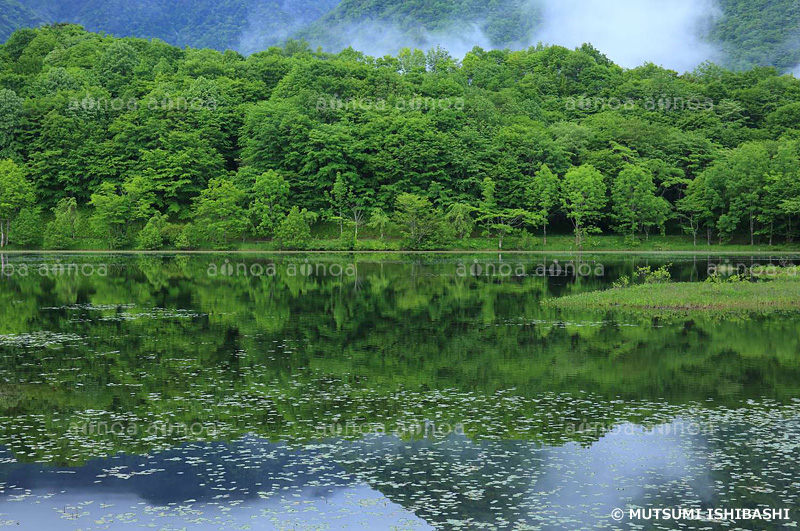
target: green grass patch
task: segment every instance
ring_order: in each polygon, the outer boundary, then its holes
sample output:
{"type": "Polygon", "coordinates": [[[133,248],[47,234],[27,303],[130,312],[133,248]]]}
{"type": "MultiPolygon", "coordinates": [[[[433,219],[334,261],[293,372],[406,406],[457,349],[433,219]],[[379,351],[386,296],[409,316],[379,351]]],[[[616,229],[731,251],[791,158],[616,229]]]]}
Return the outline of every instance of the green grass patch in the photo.
{"type": "MultiPolygon", "coordinates": [[[[602,235],[590,237],[580,250],[575,244],[574,236],[568,235],[550,235],[546,246],[539,235],[530,234],[523,236],[511,236],[504,239],[503,252],[530,252],[547,253],[558,252],[573,253],[581,251],[587,253],[595,252],[658,253],[724,254],[739,253],[800,253],[800,244],[778,244],[771,246],[760,243],[754,246],[738,241],[730,242],[720,245],[693,244],[692,239],[685,236],[654,236],[645,241],[633,242],[617,235],[602,235]]],[[[363,230],[356,245],[349,237],[339,239],[338,226],[329,223],[316,227],[312,234],[312,239],[305,250],[312,251],[401,251],[406,249],[401,238],[394,234],[389,234],[384,238],[367,230],[363,230]]],[[[473,237],[460,240],[453,240],[428,251],[499,252],[497,238],[473,237]]],[[[280,244],[271,240],[248,240],[231,241],[226,250],[262,252],[281,251],[280,244]]],[[[108,250],[101,240],[89,238],[80,238],[68,250],[108,250]]],[[[215,250],[211,243],[198,243],[191,250],[215,250]]],[[[13,244],[6,250],[35,250],[35,248],[17,246],[13,244]]],[[[168,246],[161,250],[170,250],[175,248],[168,246]]]]}
{"type": "Polygon", "coordinates": [[[652,283],[615,287],[608,290],[585,293],[547,300],[545,304],[556,308],[576,310],[618,310],[653,313],[700,312],[729,313],[768,313],[800,310],[800,268],[784,268],[771,275],[763,275],[757,278],[725,280],[711,279],[705,282],[694,282],[680,283],[674,282],[652,283]]]}
{"type": "MultiPolygon", "coordinates": [[[[655,236],[646,241],[633,244],[623,237],[614,235],[592,236],[583,247],[584,252],[598,251],[603,252],[675,252],[703,254],[708,253],[800,252],[800,245],[751,245],[737,242],[709,246],[704,244],[693,245],[692,239],[684,236],[655,236]]],[[[346,251],[350,250],[373,251],[396,251],[403,250],[403,243],[399,237],[392,235],[382,240],[377,236],[366,232],[355,247],[351,240],[328,236],[338,236],[338,227],[329,228],[321,233],[317,232],[308,246],[308,250],[321,251],[346,251]]],[[[504,242],[503,251],[570,252],[579,252],[572,235],[556,235],[548,237],[548,244],[544,245],[542,238],[535,235],[507,237],[504,242]]],[[[434,250],[449,251],[499,251],[497,238],[475,237],[450,242],[434,250]]],[[[276,242],[269,241],[233,242],[232,247],[237,250],[258,251],[271,251],[280,249],[276,242]]]]}

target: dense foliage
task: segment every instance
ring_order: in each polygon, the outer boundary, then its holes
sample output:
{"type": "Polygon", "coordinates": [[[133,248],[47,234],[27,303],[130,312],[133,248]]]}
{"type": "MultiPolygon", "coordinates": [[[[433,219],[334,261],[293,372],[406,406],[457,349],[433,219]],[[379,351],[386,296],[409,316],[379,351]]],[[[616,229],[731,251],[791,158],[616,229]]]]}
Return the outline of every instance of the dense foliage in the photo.
{"type": "MultiPolygon", "coordinates": [[[[290,36],[302,36],[315,46],[324,46],[327,51],[337,51],[352,42],[374,43],[382,39],[402,39],[404,46],[419,46],[427,42],[429,33],[471,37],[480,33],[495,47],[519,48],[522,43],[534,43],[542,20],[541,3],[527,0],[400,0],[299,0],[283,1],[229,0],[211,1],[138,0],[125,2],[120,0],[0,0],[0,40],[5,40],[16,29],[35,26],[44,23],[67,22],[80,24],[93,31],[101,31],[122,37],[131,36],[160,39],[177,46],[208,47],[221,50],[229,48],[248,53],[282,43],[290,36]]],[[[731,68],[744,69],[759,66],[774,66],[788,71],[800,65],[800,4],[792,0],[720,0],[716,3],[719,13],[705,38],[722,50],[722,63],[731,68]]]]}
{"type": "Polygon", "coordinates": [[[64,25],[16,32],[0,50],[0,159],[6,160],[0,184],[22,173],[36,190],[35,202],[25,193],[6,209],[11,245],[15,244],[15,217],[22,216],[28,228],[37,215],[48,228],[38,233],[50,247],[76,247],[93,237],[108,247],[176,245],[185,249],[208,243],[227,247],[247,237],[271,238],[293,206],[297,208],[295,219],[284,226],[300,229],[302,235],[283,234],[283,241],[306,242],[305,225],[323,219],[335,224],[342,239],[356,246],[360,228],[403,236],[406,247],[435,248],[452,239],[481,233],[502,240],[508,233],[574,230],[578,245],[591,233],[616,231],[634,242],[654,232],[688,233],[712,243],[744,235],[750,243],[796,237],[800,204],[800,81],[768,67],[738,73],[707,65],[685,76],[650,65],[624,71],[588,45],[574,51],[559,47],[537,47],[515,52],[475,49],[459,62],[443,50],[405,50],[396,57],[371,58],[350,49],[337,54],[313,53],[297,42],[246,57],[237,53],[175,48],[159,41],[110,38],[64,25]]]}
{"type": "Polygon", "coordinates": [[[44,21],[35,13],[21,4],[16,0],[0,0],[0,40],[4,40],[17,29],[24,27],[32,27],[40,24],[44,21]]]}
{"type": "MultiPolygon", "coordinates": [[[[428,0],[343,0],[337,7],[299,33],[313,43],[324,43],[334,48],[342,43],[353,42],[353,31],[371,35],[370,40],[382,38],[374,28],[389,27],[401,34],[405,43],[421,45],[427,42],[427,33],[446,32],[447,36],[474,35],[476,25],[494,48],[519,47],[520,43],[536,42],[536,34],[542,23],[542,3],[525,0],[457,0],[432,2],[428,0]]],[[[720,48],[722,63],[729,68],[746,69],[755,66],[773,66],[789,71],[800,64],[800,5],[795,0],[717,0],[716,6],[718,13],[711,22],[711,28],[698,28],[702,38],[720,48]]],[[[670,3],[665,3],[663,9],[670,9],[670,3]]],[[[370,42],[365,35],[364,42],[370,42]]]]}
{"type": "Polygon", "coordinates": [[[718,19],[711,33],[711,39],[723,46],[728,65],[733,68],[746,68],[756,65],[771,65],[787,69],[800,66],[800,4],[794,0],[724,0],[720,2],[724,15],[718,19]]]}
{"type": "Polygon", "coordinates": [[[38,25],[44,22],[67,22],[80,24],[93,31],[100,31],[123,37],[130,36],[157,38],[178,46],[208,47],[218,49],[231,48],[246,52],[256,51],[256,47],[276,44],[289,37],[291,33],[315,20],[335,6],[338,0],[294,1],[220,0],[216,1],[158,0],[68,0],[56,2],[49,0],[1,0],[2,12],[0,19],[0,40],[4,40],[16,29],[38,25]]]}
{"type": "Polygon", "coordinates": [[[534,3],[527,0],[454,0],[449,1],[407,0],[400,2],[389,0],[343,0],[339,5],[299,34],[311,42],[324,44],[327,49],[340,49],[349,42],[353,42],[353,33],[372,35],[371,40],[384,38],[380,31],[391,27],[392,34],[386,38],[397,38],[402,36],[403,43],[420,46],[426,44],[428,32],[455,35],[462,33],[474,36],[476,27],[497,47],[529,41],[541,22],[540,8],[534,3]]]}

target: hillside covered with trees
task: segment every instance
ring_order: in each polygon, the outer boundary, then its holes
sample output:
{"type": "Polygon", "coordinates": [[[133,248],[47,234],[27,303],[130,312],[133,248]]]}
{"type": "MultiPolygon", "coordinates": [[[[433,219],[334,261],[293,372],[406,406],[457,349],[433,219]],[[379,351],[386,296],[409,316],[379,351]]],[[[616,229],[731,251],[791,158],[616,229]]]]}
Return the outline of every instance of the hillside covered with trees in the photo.
{"type": "Polygon", "coordinates": [[[0,0],[0,40],[4,40],[9,36],[17,29],[21,28],[38,26],[44,22],[38,15],[15,0],[0,0]]]}
{"type": "Polygon", "coordinates": [[[590,233],[617,233],[634,243],[658,232],[694,235],[699,245],[740,239],[747,242],[782,242],[797,237],[800,200],[800,81],[769,67],[735,73],[709,64],[685,76],[650,65],[626,71],[589,46],[573,51],[559,47],[536,47],[521,51],[474,50],[458,62],[444,50],[405,50],[396,57],[371,58],[349,49],[335,55],[310,51],[298,41],[246,57],[237,53],[175,48],[162,42],[106,37],[69,25],[17,31],[0,49],[0,214],[4,242],[17,247],[77,248],[95,245],[112,248],[229,247],[245,239],[273,240],[283,248],[307,248],[313,227],[327,226],[343,248],[359,247],[366,230],[375,241],[397,235],[397,246],[418,249],[440,248],[471,235],[486,235],[499,240],[516,233],[543,242],[548,230],[573,233],[579,246],[590,233]]]}
{"type": "Polygon", "coordinates": [[[771,65],[784,69],[800,68],[800,3],[793,0],[721,0],[721,7],[724,15],[718,19],[710,35],[712,41],[720,44],[723,48],[726,66],[737,69],[771,65]]]}
{"type": "MultiPolygon", "coordinates": [[[[289,38],[306,38],[313,49],[321,45],[326,51],[337,52],[348,45],[363,44],[360,49],[383,39],[397,46],[421,47],[462,38],[485,47],[518,49],[539,42],[547,0],[324,0],[315,2],[307,0],[223,0],[212,2],[205,0],[134,0],[125,2],[118,0],[0,0],[0,41],[4,41],[14,30],[49,23],[77,23],[92,31],[104,32],[120,37],[157,38],[174,45],[253,53],[272,45],[282,45],[289,38]]],[[[774,66],[786,72],[800,67],[800,4],[793,0],[714,0],[707,11],[714,14],[709,27],[698,27],[699,36],[719,50],[718,62],[729,68],[745,69],[757,66],[774,66]]],[[[613,31],[621,32],[635,21],[619,20],[613,31]]],[[[661,9],[682,10],[685,6],[667,3],[661,9]]]]}
{"type": "Polygon", "coordinates": [[[66,0],[57,2],[50,0],[0,0],[4,16],[0,16],[0,40],[4,41],[16,29],[37,26],[44,23],[77,23],[92,31],[102,32],[121,37],[132,36],[147,38],[157,38],[177,46],[207,47],[221,50],[236,49],[246,53],[280,43],[297,30],[309,24],[326,13],[337,4],[339,0],[266,0],[220,0],[216,1],[202,0],[191,1],[185,0],[66,0]]]}

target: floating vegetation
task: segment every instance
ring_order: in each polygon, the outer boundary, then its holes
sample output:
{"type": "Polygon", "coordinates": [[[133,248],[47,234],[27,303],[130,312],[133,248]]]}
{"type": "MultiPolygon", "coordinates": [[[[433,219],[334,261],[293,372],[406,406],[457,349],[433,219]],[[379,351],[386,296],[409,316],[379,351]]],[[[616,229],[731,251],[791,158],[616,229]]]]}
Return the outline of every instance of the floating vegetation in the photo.
{"type": "Polygon", "coordinates": [[[9,346],[18,346],[31,349],[42,348],[57,348],[69,343],[80,343],[84,341],[84,338],[76,334],[42,331],[29,333],[0,335],[0,347],[9,346]]]}
{"type": "MultiPolygon", "coordinates": [[[[646,410],[654,422],[609,424],[584,443],[544,444],[529,440],[500,437],[471,438],[459,435],[404,440],[392,434],[363,436],[357,439],[333,438],[300,444],[277,442],[247,435],[229,443],[191,442],[139,456],[119,454],[86,462],[78,469],[16,464],[14,459],[0,453],[0,461],[24,477],[38,478],[17,484],[13,472],[0,486],[7,501],[4,518],[17,522],[35,507],[65,508],[60,517],[76,520],[83,529],[94,529],[93,525],[163,525],[177,520],[187,525],[205,523],[228,529],[248,522],[257,527],[278,524],[303,528],[329,528],[344,525],[375,527],[466,529],[571,529],[616,528],[609,515],[613,508],[630,506],[739,507],[753,504],[794,509],[798,495],[800,403],[784,405],[768,401],[750,402],[736,408],[718,407],[661,408],[655,403],[630,404],[631,409],[646,410]],[[104,492],[116,492],[112,505],[89,504],[93,498],[104,499],[104,492]],[[85,497],[85,503],[75,506],[73,491],[85,497]],[[60,475],[78,470],[79,475],[60,475]]],[[[686,529],[706,529],[709,522],[684,522],[686,529]]],[[[475,422],[487,417],[475,407],[475,422]]],[[[670,529],[669,521],[653,528],[670,529]]],[[[596,397],[586,397],[586,403],[601,401],[596,397]]]]}
{"type": "MultiPolygon", "coordinates": [[[[539,301],[590,292],[636,269],[610,262],[611,277],[586,283],[528,277],[511,282],[489,282],[443,274],[456,260],[360,263],[358,290],[331,278],[209,278],[204,272],[210,257],[148,260],[146,276],[133,258],[118,265],[126,277],[67,280],[57,289],[40,290],[42,279],[11,279],[2,296],[21,303],[0,308],[0,500],[0,523],[18,528],[131,529],[144,526],[162,529],[619,529],[610,511],[630,507],[775,507],[796,509],[800,486],[800,360],[799,317],[766,315],[742,321],[680,317],[669,320],[572,310],[568,315],[539,301]]],[[[681,529],[741,529],[741,522],[681,521],[681,529]]],[[[628,522],[631,528],[673,529],[676,522],[628,522]]],[[[675,274],[695,266],[683,261],[675,274]]]]}
{"type": "Polygon", "coordinates": [[[104,316],[98,319],[101,321],[128,321],[144,319],[156,320],[159,319],[192,319],[206,316],[206,314],[198,313],[190,310],[178,309],[153,308],[142,312],[124,312],[109,316],[104,316]]]}

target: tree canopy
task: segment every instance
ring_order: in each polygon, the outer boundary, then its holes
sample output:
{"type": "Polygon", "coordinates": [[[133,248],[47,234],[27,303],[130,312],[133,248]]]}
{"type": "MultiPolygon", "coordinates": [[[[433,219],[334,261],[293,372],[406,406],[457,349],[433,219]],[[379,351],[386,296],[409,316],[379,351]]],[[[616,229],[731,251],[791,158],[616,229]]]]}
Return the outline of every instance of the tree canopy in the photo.
{"type": "MultiPolygon", "coordinates": [[[[120,248],[137,246],[138,234],[156,214],[145,241],[189,247],[202,240],[225,246],[242,237],[271,238],[293,206],[337,225],[340,238],[348,229],[355,244],[362,226],[384,235],[409,223],[391,223],[411,212],[444,225],[433,230],[434,239],[467,237],[476,225],[500,240],[509,232],[576,230],[580,240],[585,230],[616,231],[638,239],[652,231],[707,233],[707,240],[794,238],[797,231],[800,122],[796,121],[800,81],[768,67],[736,72],[709,64],[683,75],[651,64],[628,70],[617,66],[593,48],[534,47],[519,51],[474,49],[460,60],[443,50],[405,50],[395,57],[372,58],[349,49],[337,54],[313,52],[298,42],[246,56],[231,52],[176,48],[159,41],[101,36],[68,24],[16,32],[0,49],[0,154],[18,167],[35,190],[43,226],[71,199],[77,208],[69,239],[55,225],[48,241],[61,243],[93,237],[120,248]]],[[[27,226],[38,213],[24,212],[27,226]]],[[[417,232],[408,240],[423,245],[417,232]]]]}

